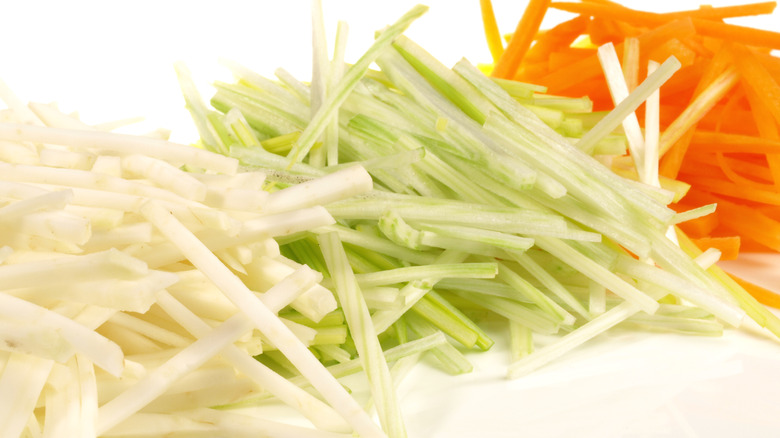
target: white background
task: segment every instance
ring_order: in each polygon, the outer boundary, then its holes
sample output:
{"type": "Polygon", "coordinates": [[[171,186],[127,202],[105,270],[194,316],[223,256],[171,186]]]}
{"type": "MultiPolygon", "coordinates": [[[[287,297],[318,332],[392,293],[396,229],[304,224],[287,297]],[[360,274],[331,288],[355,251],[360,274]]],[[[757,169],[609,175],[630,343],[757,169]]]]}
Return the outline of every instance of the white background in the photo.
{"type": "MultiPolygon", "coordinates": [[[[476,369],[471,375],[453,378],[426,368],[416,369],[400,387],[411,437],[541,437],[780,436],[780,343],[749,329],[728,332],[724,338],[708,339],[615,331],[527,378],[509,382],[503,378],[508,363],[501,337],[491,353],[473,357],[476,369]]],[[[146,0],[119,2],[77,0],[73,1],[11,1],[0,5],[0,76],[23,101],[58,102],[65,111],[77,110],[87,122],[101,122],[124,117],[146,116],[149,128],[172,128],[174,140],[185,142],[195,139],[172,68],[173,61],[184,60],[209,98],[209,81],[230,78],[216,60],[223,56],[270,76],[276,67],[283,67],[302,79],[307,79],[311,60],[309,1],[249,1],[225,0],[217,2],[146,0]]],[[[478,1],[431,0],[429,13],[414,24],[406,34],[449,65],[464,56],[474,63],[490,61],[480,22],[478,1]]],[[[355,60],[370,43],[374,31],[395,20],[416,2],[401,0],[384,1],[324,0],[327,31],[332,39],[337,19],[343,19],[351,25],[347,61],[355,60]]],[[[764,257],[742,261],[741,270],[769,287],[777,288],[776,260],[764,257]]],[[[502,32],[511,32],[523,11],[524,1],[494,1],[502,32]]],[[[664,10],[697,7],[694,1],[661,2],[633,1],[625,4],[664,10]]],[[[780,12],[770,17],[740,22],[780,30],[780,12]]],[[[569,15],[550,16],[544,27],[569,15]]]]}
{"type": "MultiPolygon", "coordinates": [[[[24,100],[43,102],[58,101],[63,109],[79,111],[87,121],[100,121],[133,116],[145,116],[152,126],[162,126],[174,130],[174,139],[193,140],[192,127],[183,106],[172,65],[174,61],[184,60],[209,98],[208,84],[215,79],[229,79],[227,72],[217,61],[221,58],[233,59],[269,77],[277,67],[283,67],[301,79],[309,78],[311,52],[309,0],[270,1],[266,0],[176,1],[156,0],[117,1],[87,0],[53,1],[26,0],[3,2],[0,11],[0,77],[24,100]]],[[[419,0],[430,7],[429,12],[410,27],[406,34],[450,66],[464,56],[474,63],[491,61],[482,31],[478,0],[419,0]]],[[[374,31],[392,22],[419,1],[405,0],[379,1],[323,0],[328,38],[334,37],[337,20],[345,20],[350,26],[347,60],[355,61],[371,43],[374,31]]],[[[507,33],[513,30],[525,6],[522,0],[495,0],[494,6],[501,31],[507,33]]],[[[670,10],[674,4],[682,8],[696,8],[694,1],[647,1],[631,0],[624,4],[660,10],[670,10]]],[[[757,26],[780,28],[780,13],[747,21],[757,26]]],[[[545,27],[573,15],[552,11],[545,20],[545,27]]],[[[712,4],[729,4],[721,0],[712,4]]]]}

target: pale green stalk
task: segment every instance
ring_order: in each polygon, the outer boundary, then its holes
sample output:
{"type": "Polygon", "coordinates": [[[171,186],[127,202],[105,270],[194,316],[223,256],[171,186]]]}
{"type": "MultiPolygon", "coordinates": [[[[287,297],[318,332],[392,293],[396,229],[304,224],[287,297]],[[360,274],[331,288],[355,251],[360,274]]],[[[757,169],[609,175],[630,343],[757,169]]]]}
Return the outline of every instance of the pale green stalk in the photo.
{"type": "Polygon", "coordinates": [[[362,77],[364,76],[370,65],[412,22],[427,11],[427,7],[419,5],[408,12],[392,25],[380,33],[373,45],[351,66],[347,69],[342,80],[338,86],[322,105],[322,109],[316,113],[301,135],[296,145],[288,155],[291,163],[298,162],[306,156],[327,126],[327,123],[362,77]]]}
{"type": "Polygon", "coordinates": [[[388,365],[383,354],[371,316],[361,293],[357,277],[352,271],[342,244],[336,232],[317,235],[326,262],[348,326],[371,389],[371,393],[379,415],[380,423],[388,436],[393,438],[406,436],[406,431],[388,365]]]}
{"type": "Polygon", "coordinates": [[[378,272],[373,272],[355,275],[356,279],[361,287],[369,287],[394,284],[426,279],[431,278],[435,279],[444,278],[493,278],[497,272],[497,265],[494,263],[456,263],[452,264],[435,264],[404,267],[378,272]]]}
{"type": "MultiPolygon", "coordinates": [[[[473,366],[464,355],[449,342],[433,347],[430,351],[436,358],[445,371],[452,375],[468,373],[473,370],[473,366]]],[[[433,324],[414,313],[409,313],[404,318],[412,331],[421,337],[428,337],[442,333],[433,324]]]]}

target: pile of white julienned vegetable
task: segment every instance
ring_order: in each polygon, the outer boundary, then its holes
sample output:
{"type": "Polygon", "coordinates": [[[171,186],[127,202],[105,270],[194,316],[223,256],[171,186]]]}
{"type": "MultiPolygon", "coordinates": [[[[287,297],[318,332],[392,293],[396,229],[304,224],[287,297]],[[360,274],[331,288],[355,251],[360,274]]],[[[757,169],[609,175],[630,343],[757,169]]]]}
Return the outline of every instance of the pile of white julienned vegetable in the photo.
{"type": "MultiPolygon", "coordinates": [[[[201,100],[185,66],[177,65],[185,98],[201,138],[198,147],[172,143],[160,137],[113,133],[106,125],[90,126],[50,105],[24,104],[4,86],[0,89],[5,104],[0,129],[0,437],[142,437],[146,436],[399,437],[407,435],[395,385],[409,367],[422,360],[454,375],[472,370],[464,351],[491,349],[493,341],[481,322],[500,320],[512,341],[508,377],[517,379],[618,324],[705,335],[719,335],[725,326],[739,327],[746,315],[778,335],[778,319],[718,273],[712,251],[692,258],[690,245],[675,240],[673,224],[710,212],[710,207],[679,215],[666,207],[676,193],[660,187],[651,165],[658,132],[638,130],[633,111],[647,100],[649,120],[659,87],[680,66],[673,58],[661,65],[630,95],[617,75],[607,75],[616,96],[616,109],[603,117],[593,118],[587,99],[559,99],[532,85],[491,80],[464,59],[449,70],[401,34],[426,8],[418,6],[378,34],[373,46],[353,64],[343,62],[347,26],[341,24],[331,60],[321,34],[316,40],[312,82],[304,84],[281,69],[273,81],[230,63],[236,83],[218,83],[210,106],[201,100]],[[266,403],[287,404],[302,421],[251,416],[242,408],[266,403]],[[612,174],[601,162],[624,154],[630,148],[640,182],[612,174]],[[358,372],[365,377],[371,400],[355,398],[339,379],[358,372]],[[623,123],[626,134],[612,134],[623,123]]],[[[609,46],[602,48],[605,71],[617,71],[609,46]]],[[[321,11],[315,1],[314,33],[322,33],[321,11]]]]}

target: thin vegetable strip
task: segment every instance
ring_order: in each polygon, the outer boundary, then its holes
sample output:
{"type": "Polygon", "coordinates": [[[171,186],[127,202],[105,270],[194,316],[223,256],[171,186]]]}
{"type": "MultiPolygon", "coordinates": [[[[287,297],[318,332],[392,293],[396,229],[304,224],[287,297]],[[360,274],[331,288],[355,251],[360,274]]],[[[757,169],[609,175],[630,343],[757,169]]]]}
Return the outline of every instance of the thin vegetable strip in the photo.
{"type": "MultiPolygon", "coordinates": [[[[774,13],[776,2],[762,2],[657,13],[628,8],[616,2],[584,1],[580,2],[552,2],[548,7],[576,15],[556,27],[538,31],[526,58],[511,70],[494,68],[495,77],[536,83],[548,87],[549,92],[572,97],[589,96],[596,110],[607,110],[613,106],[596,58],[595,47],[610,43],[624,56],[622,67],[627,83],[631,84],[636,76],[644,78],[647,61],[659,62],[671,54],[681,61],[682,69],[662,88],[660,100],[660,172],[667,185],[672,178],[689,186],[675,209],[680,211],[701,206],[703,198],[718,203],[718,210],[710,216],[692,220],[679,225],[702,245],[730,242],[722,259],[736,258],[734,247],[737,241],[743,250],[774,251],[777,247],[773,231],[751,231],[780,219],[770,207],[775,205],[780,185],[780,160],[776,144],[780,136],[780,74],[776,49],[780,48],[780,32],[726,23],[729,19],[774,13]]],[[[613,160],[615,171],[624,172],[627,160],[613,160]]]]}

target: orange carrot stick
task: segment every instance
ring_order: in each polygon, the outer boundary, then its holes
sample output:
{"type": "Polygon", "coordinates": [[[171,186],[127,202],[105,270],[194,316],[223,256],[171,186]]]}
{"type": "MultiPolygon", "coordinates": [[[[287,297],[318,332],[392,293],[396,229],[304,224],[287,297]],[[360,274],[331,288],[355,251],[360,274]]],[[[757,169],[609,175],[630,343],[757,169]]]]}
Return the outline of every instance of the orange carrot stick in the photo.
{"type": "Polygon", "coordinates": [[[762,171],[767,170],[766,166],[756,169],[754,165],[736,160],[729,160],[720,153],[716,153],[715,156],[719,167],[730,181],[734,183],[759,190],[774,190],[773,184],[774,179],[770,171],[768,175],[762,175],[762,171]],[[742,167],[743,170],[751,170],[750,174],[753,178],[762,177],[766,180],[767,176],[769,184],[760,182],[743,176],[737,173],[736,167],[742,167]],[[740,163],[746,164],[743,166],[739,166],[740,163]]]}
{"type": "MultiPolygon", "coordinates": [[[[722,179],[702,176],[696,176],[694,177],[686,177],[685,182],[711,192],[737,199],[772,205],[780,205],[780,193],[773,190],[763,190],[753,187],[746,187],[741,184],[736,184],[730,181],[722,179]]],[[[745,217],[753,216],[752,213],[745,217]]]]}
{"type": "Polygon", "coordinates": [[[543,19],[550,4],[550,0],[530,0],[522,17],[506,49],[496,64],[492,74],[494,77],[511,79],[514,75],[533,41],[541,25],[543,19]]]}
{"type": "Polygon", "coordinates": [[[622,64],[624,78],[627,85],[628,90],[631,91],[639,84],[640,60],[640,44],[638,39],[634,37],[628,37],[624,41],[622,64]]]}
{"type": "Polygon", "coordinates": [[[698,130],[694,133],[691,143],[690,150],[697,153],[708,152],[733,153],[742,152],[747,152],[759,154],[776,153],[780,153],[780,141],[761,138],[757,136],[749,136],[730,133],[698,130]]]}
{"type": "MultiPolygon", "coordinates": [[[[548,93],[570,95],[564,92],[571,89],[582,90],[576,91],[574,95],[588,94],[592,88],[580,86],[590,80],[598,78],[604,83],[602,71],[597,57],[592,57],[569,65],[563,68],[551,72],[538,80],[540,84],[548,87],[548,93]]],[[[638,37],[640,44],[640,52],[651,51],[671,38],[677,37],[681,38],[694,35],[695,31],[690,20],[674,20],[642,34],[638,37]]],[[[623,51],[623,43],[614,46],[617,51],[623,51]]],[[[601,88],[606,92],[606,84],[601,88]]]]}
{"type": "Polygon", "coordinates": [[[767,30],[760,29],[697,18],[691,18],[692,22],[698,33],[703,36],[712,37],[753,46],[762,47],[773,49],[780,49],[780,33],[767,30]]]}
{"type": "Polygon", "coordinates": [[[589,17],[583,16],[578,16],[570,20],[561,23],[539,35],[535,43],[528,51],[523,62],[547,59],[550,54],[570,47],[573,42],[581,35],[585,32],[590,21],[589,17]]]}
{"type": "Polygon", "coordinates": [[[626,22],[635,25],[647,27],[655,27],[663,24],[669,21],[669,18],[657,13],[647,12],[631,9],[615,3],[606,4],[589,2],[585,3],[559,2],[552,2],[549,7],[568,12],[626,22]]]}
{"type": "Polygon", "coordinates": [[[761,2],[748,4],[719,7],[701,7],[698,9],[664,13],[660,14],[671,18],[692,17],[714,20],[720,20],[726,18],[731,18],[771,14],[774,10],[776,6],[776,2],[761,2]]]}
{"type": "Polygon", "coordinates": [[[780,294],[745,280],[732,274],[728,275],[743,288],[759,302],[765,305],[780,309],[780,294]]]}
{"type": "MultiPolygon", "coordinates": [[[[672,147],[687,132],[732,88],[737,84],[738,77],[734,69],[728,69],[719,76],[705,89],[694,100],[672,124],[662,134],[659,146],[659,153],[664,156],[672,147]]],[[[661,167],[661,173],[668,177],[675,177],[679,169],[680,164],[687,149],[687,143],[679,142],[671,153],[664,157],[661,167]]]]}
{"type": "MultiPolygon", "coordinates": [[[[773,49],[780,49],[780,33],[766,30],[724,23],[710,19],[697,17],[696,14],[682,14],[678,16],[690,18],[698,33],[703,36],[719,38],[728,41],[738,42],[754,46],[765,47],[773,49]]],[[[597,16],[610,19],[624,21],[634,25],[653,27],[660,25],[675,17],[674,15],[638,11],[615,4],[553,2],[549,4],[551,8],[584,15],[597,16]]]]}
{"type": "Polygon", "coordinates": [[[744,86],[752,91],[762,104],[769,112],[776,124],[780,124],[780,86],[777,82],[758,60],[750,50],[746,47],[738,45],[732,45],[729,49],[733,52],[737,67],[743,79],[744,86]]]}
{"type": "Polygon", "coordinates": [[[780,251],[780,222],[774,220],[750,207],[741,205],[721,199],[718,203],[719,207],[719,219],[722,224],[742,236],[750,238],[766,247],[776,251],[780,251]],[[750,218],[749,222],[745,218],[750,218]]]}
{"type": "Polygon", "coordinates": [[[727,237],[713,237],[693,238],[691,239],[703,252],[710,248],[715,248],[721,252],[720,260],[734,260],[738,257],[740,245],[740,238],[737,236],[731,236],[727,237]]]}
{"type": "Polygon", "coordinates": [[[719,223],[717,212],[717,209],[716,212],[711,214],[694,219],[676,225],[692,238],[704,238],[711,235],[714,230],[718,227],[719,223]]]}

